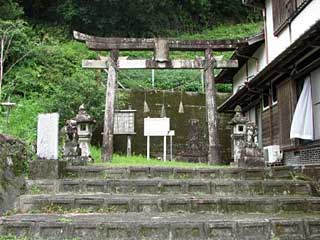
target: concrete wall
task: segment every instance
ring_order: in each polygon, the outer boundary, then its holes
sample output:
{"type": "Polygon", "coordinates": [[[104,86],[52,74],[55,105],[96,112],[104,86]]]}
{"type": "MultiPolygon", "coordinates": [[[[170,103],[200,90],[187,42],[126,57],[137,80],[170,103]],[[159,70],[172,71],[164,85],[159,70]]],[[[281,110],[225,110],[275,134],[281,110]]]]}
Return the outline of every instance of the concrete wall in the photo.
{"type": "Polygon", "coordinates": [[[242,86],[243,88],[244,83],[247,79],[247,76],[246,65],[242,66],[244,67],[241,67],[234,77],[233,80],[233,94],[235,94],[242,86]]]}
{"type": "MultiPolygon", "coordinates": [[[[205,95],[196,93],[183,93],[184,114],[178,113],[179,105],[181,96],[180,92],[165,91],[165,104],[167,117],[171,118],[171,129],[176,131],[173,140],[173,153],[176,159],[195,161],[206,161],[207,149],[208,145],[207,134],[206,109],[205,104],[205,95]],[[193,124],[191,124],[190,120],[193,120],[193,124]]],[[[135,125],[137,134],[132,138],[132,150],[134,154],[141,154],[146,155],[146,138],[143,134],[144,124],[144,118],[149,116],[152,117],[160,117],[161,109],[163,101],[163,92],[159,91],[149,91],[147,94],[147,101],[151,112],[148,114],[143,113],[144,99],[144,91],[129,91],[127,102],[132,105],[133,109],[137,110],[136,117],[136,121],[135,125]]],[[[231,147],[230,136],[231,132],[228,123],[232,117],[228,114],[219,114],[219,126],[220,142],[222,146],[223,160],[227,162],[230,158],[231,152],[231,147]]],[[[163,138],[159,137],[151,137],[151,157],[158,157],[162,156],[163,143],[163,138]]],[[[114,146],[116,152],[126,153],[126,136],[116,136],[114,146]]],[[[231,95],[229,94],[218,93],[218,105],[231,95]]],[[[94,137],[96,142],[101,143],[101,138],[98,133],[103,129],[100,127],[94,137]]],[[[169,138],[167,141],[169,150],[169,138]]]]}

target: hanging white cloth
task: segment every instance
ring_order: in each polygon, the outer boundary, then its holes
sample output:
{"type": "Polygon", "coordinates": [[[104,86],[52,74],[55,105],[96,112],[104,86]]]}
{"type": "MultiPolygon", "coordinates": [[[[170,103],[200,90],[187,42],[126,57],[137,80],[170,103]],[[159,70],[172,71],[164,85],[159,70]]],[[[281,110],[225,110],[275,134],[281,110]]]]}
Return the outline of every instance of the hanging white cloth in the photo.
{"type": "Polygon", "coordinates": [[[314,139],[313,115],[312,95],[311,86],[311,80],[308,76],[305,80],[302,92],[299,98],[294,114],[291,127],[290,135],[290,139],[299,138],[299,139],[312,140],[314,139]]]}

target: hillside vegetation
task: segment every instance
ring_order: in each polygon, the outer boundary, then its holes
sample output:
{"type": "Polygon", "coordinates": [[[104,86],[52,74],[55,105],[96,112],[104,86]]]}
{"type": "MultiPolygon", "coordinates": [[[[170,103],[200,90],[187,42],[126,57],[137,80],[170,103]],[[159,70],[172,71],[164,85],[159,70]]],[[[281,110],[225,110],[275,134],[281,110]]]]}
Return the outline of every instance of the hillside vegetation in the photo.
{"type": "MultiPolygon", "coordinates": [[[[83,102],[90,109],[90,113],[98,120],[102,119],[104,106],[106,74],[104,72],[81,69],[81,59],[94,59],[98,58],[98,53],[88,50],[84,44],[72,40],[70,31],[74,24],[73,20],[64,25],[57,26],[59,19],[52,19],[56,8],[50,9],[53,11],[46,20],[44,13],[50,10],[42,11],[40,15],[32,14],[30,9],[23,9],[18,3],[25,5],[27,1],[16,2],[0,0],[0,36],[4,36],[4,32],[11,39],[4,65],[4,74],[2,86],[1,101],[9,100],[18,104],[11,113],[9,128],[6,128],[5,120],[5,109],[1,108],[0,123],[0,132],[6,132],[24,139],[30,143],[34,143],[36,136],[36,130],[37,114],[41,112],[59,112],[61,123],[75,115],[79,107],[83,102]]],[[[261,30],[261,23],[244,23],[233,25],[220,23],[220,25],[210,26],[197,32],[178,33],[164,26],[158,27],[174,36],[183,39],[205,39],[242,38],[256,33],[261,30]]],[[[200,71],[155,71],[155,89],[182,89],[186,91],[201,91],[201,81],[200,71]]],[[[120,71],[119,80],[124,87],[132,89],[151,89],[151,71],[133,71],[120,71]]],[[[121,55],[133,58],[150,58],[152,53],[140,52],[125,52],[121,55]]],[[[192,58],[202,53],[175,53],[170,54],[172,58],[192,58]]],[[[122,104],[126,96],[117,96],[117,103],[122,104]]],[[[219,89],[224,91],[228,90],[230,86],[220,85],[219,89]]],[[[76,1],[60,1],[76,5],[76,1]]],[[[225,54],[226,58],[231,54],[225,54]]]]}

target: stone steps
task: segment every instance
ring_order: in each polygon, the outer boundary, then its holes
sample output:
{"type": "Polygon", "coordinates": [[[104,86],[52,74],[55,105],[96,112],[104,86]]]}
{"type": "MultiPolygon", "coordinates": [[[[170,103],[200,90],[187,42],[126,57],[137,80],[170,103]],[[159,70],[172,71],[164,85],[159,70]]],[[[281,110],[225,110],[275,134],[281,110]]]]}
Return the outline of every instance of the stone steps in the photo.
{"type": "Polygon", "coordinates": [[[27,180],[27,188],[29,193],[47,193],[70,192],[74,193],[85,192],[121,193],[128,194],[140,193],[151,194],[186,193],[198,193],[211,194],[216,196],[237,195],[247,195],[251,196],[258,195],[266,195],[270,196],[281,195],[298,195],[307,196],[316,194],[312,183],[305,181],[281,180],[208,180],[176,179],[124,179],[120,180],[104,179],[64,179],[60,180],[27,180]]]}
{"type": "Polygon", "coordinates": [[[150,240],[159,239],[163,240],[184,239],[247,240],[266,239],[271,240],[320,239],[320,198],[313,182],[297,180],[291,168],[283,167],[260,169],[212,168],[200,169],[141,167],[113,168],[87,166],[83,167],[68,167],[60,180],[26,180],[27,193],[19,198],[16,204],[17,212],[24,213],[0,218],[0,235],[26,236],[32,239],[87,239],[119,239],[150,240]]]}
{"type": "Polygon", "coordinates": [[[232,196],[226,197],[215,197],[211,195],[149,195],[137,194],[133,195],[113,194],[56,194],[54,195],[27,195],[21,196],[17,206],[22,212],[57,212],[61,213],[68,212],[85,212],[89,213],[96,212],[106,213],[129,212],[184,212],[202,213],[206,212],[219,213],[272,213],[285,212],[316,213],[320,214],[320,198],[316,197],[299,197],[295,196],[281,197],[259,197],[255,196],[247,197],[232,196]]]}
{"type": "Polygon", "coordinates": [[[251,239],[268,240],[281,239],[293,240],[320,239],[320,216],[310,215],[288,215],[284,216],[278,215],[253,214],[249,215],[238,215],[192,214],[176,214],[172,213],[158,214],[147,214],[128,213],[124,214],[66,214],[62,215],[54,214],[50,215],[46,214],[17,215],[3,218],[0,227],[0,235],[7,235],[26,236],[35,239],[73,239],[86,240],[119,239],[170,240],[212,239],[219,240],[247,240],[251,239]]]}
{"type": "Polygon", "coordinates": [[[233,179],[252,180],[275,179],[292,179],[294,175],[294,172],[292,168],[288,167],[258,168],[247,169],[235,168],[201,168],[197,169],[185,168],[157,167],[128,167],[116,168],[93,166],[71,166],[66,168],[64,175],[67,178],[92,178],[115,179],[148,179],[152,178],[177,179],[233,179]]]}

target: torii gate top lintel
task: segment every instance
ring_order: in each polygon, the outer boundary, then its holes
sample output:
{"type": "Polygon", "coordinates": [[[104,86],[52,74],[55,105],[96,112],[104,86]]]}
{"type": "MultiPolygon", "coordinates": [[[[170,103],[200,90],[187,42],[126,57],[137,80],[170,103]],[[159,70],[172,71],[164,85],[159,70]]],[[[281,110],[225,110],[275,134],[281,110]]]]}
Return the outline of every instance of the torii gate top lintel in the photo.
{"type": "MultiPolygon", "coordinates": [[[[81,41],[85,41],[88,48],[92,50],[97,50],[101,51],[118,49],[116,50],[154,50],[157,38],[113,38],[97,37],[74,31],[73,34],[75,39],[81,41]]],[[[201,51],[206,49],[210,49],[214,51],[233,51],[239,47],[244,46],[248,44],[247,40],[195,40],[180,40],[168,38],[168,39],[160,38],[165,40],[168,44],[168,49],[176,51],[201,51]]]]}
{"type": "MultiPolygon", "coordinates": [[[[204,51],[208,49],[211,51],[231,51],[242,45],[247,44],[247,42],[242,40],[180,40],[157,38],[151,38],[147,39],[143,38],[107,38],[91,36],[78,32],[74,31],[74,38],[79,41],[85,41],[88,48],[92,50],[108,51],[113,50],[119,51],[124,50],[147,50],[154,51],[154,59],[141,59],[137,60],[117,59],[117,68],[120,69],[204,69],[209,65],[205,59],[197,58],[193,60],[188,59],[180,60],[169,60],[169,50],[190,51],[204,51]]],[[[108,69],[108,59],[101,59],[99,60],[83,60],[82,65],[84,68],[91,69],[108,69]]],[[[215,65],[213,67],[218,69],[229,68],[238,68],[238,60],[219,60],[215,59],[215,65]]]]}

